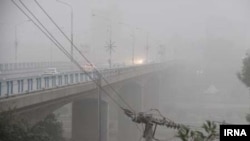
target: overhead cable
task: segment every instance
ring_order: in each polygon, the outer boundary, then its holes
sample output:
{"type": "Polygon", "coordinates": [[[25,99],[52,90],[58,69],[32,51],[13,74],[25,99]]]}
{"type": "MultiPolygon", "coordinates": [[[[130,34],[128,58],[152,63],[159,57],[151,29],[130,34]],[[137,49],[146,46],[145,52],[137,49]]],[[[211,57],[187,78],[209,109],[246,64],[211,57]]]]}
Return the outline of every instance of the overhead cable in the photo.
{"type": "MultiPolygon", "coordinates": [[[[55,43],[56,47],[58,47],[70,60],[71,56],[64,48],[62,48],[62,45],[55,39],[53,35],[52,36],[48,36],[51,35],[49,31],[47,30],[48,33],[47,33],[35,22],[34,21],[18,4],[13,0],[11,0],[22,13],[24,14],[33,22],[35,26],[37,26],[39,30],[43,32],[45,36],[51,40],[54,45],[55,43]]],[[[98,84],[86,70],[82,69],[78,62],[77,62],[74,60],[73,59],[74,64],[78,67],[87,75],[107,96],[120,108],[122,107],[121,104],[114,99],[109,93],[98,84]]]]}
{"type": "MultiPolygon", "coordinates": [[[[71,39],[64,33],[58,25],[48,13],[47,11],[46,13],[46,11],[37,0],[34,0],[35,2],[45,14],[58,29],[69,42],[71,43],[71,39]]],[[[111,88],[115,93],[126,105],[127,106],[132,110],[135,112],[135,110],[133,110],[133,109],[123,97],[119,94],[117,90],[114,89],[106,79],[106,78],[102,76],[100,72],[95,68],[93,68],[102,78],[105,82],[109,88],[111,88]]],[[[90,64],[92,64],[90,60],[83,54],[82,53],[74,43],[73,42],[73,46],[77,51],[86,61],[87,62],[90,64]]]]}

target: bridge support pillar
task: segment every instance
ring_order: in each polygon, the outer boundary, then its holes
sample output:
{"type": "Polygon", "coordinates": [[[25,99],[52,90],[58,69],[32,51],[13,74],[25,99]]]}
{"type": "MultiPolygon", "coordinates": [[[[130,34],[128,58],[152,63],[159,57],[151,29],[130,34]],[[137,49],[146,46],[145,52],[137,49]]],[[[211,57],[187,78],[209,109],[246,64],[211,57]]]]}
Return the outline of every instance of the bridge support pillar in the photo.
{"type": "MultiPolygon", "coordinates": [[[[142,136],[138,128],[137,130],[136,124],[132,122],[129,118],[125,116],[123,111],[119,110],[118,117],[118,141],[131,141],[140,140],[138,139],[142,136]]],[[[127,81],[120,89],[119,91],[124,100],[136,111],[141,111],[142,106],[141,101],[142,90],[141,85],[140,85],[134,81],[127,81]]],[[[126,108],[130,108],[128,107],[126,106],[126,108]]]]}
{"type": "Polygon", "coordinates": [[[143,111],[147,111],[151,109],[158,109],[159,107],[159,103],[160,87],[160,83],[157,77],[153,76],[155,77],[151,77],[147,82],[146,81],[142,87],[143,94],[142,95],[142,103],[143,111]]]}
{"type": "MultiPolygon", "coordinates": [[[[98,100],[96,99],[84,99],[86,100],[81,100],[73,102],[72,111],[72,140],[75,141],[98,141],[98,100]]],[[[101,128],[102,126],[101,135],[102,141],[107,141],[108,135],[108,104],[104,101],[102,101],[101,104],[102,108],[101,113],[102,111],[102,115],[101,124],[102,122],[101,128]]]]}

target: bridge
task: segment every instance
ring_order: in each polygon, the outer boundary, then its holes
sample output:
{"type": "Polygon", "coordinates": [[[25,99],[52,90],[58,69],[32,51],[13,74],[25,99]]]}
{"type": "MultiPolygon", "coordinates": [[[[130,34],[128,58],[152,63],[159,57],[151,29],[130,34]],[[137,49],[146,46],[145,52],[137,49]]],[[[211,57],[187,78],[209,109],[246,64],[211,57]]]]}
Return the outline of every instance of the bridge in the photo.
{"type": "MultiPolygon", "coordinates": [[[[28,119],[31,123],[35,123],[42,119],[51,113],[70,103],[72,104],[71,108],[72,121],[71,136],[74,141],[83,140],[97,140],[98,134],[98,86],[93,82],[98,80],[97,72],[93,71],[87,74],[79,71],[72,71],[50,76],[43,75],[5,79],[1,79],[0,84],[0,102],[1,110],[7,110],[10,108],[15,108],[18,114],[22,117],[28,119]]],[[[172,62],[168,62],[166,63],[161,63],[124,67],[109,69],[100,69],[99,71],[104,78],[110,83],[108,85],[102,78],[101,83],[102,88],[110,94],[109,97],[102,92],[102,101],[101,105],[102,109],[102,137],[104,141],[109,140],[123,140],[125,137],[134,140],[139,134],[135,127],[121,112],[114,101],[122,102],[112,90],[109,86],[116,89],[121,97],[126,100],[135,111],[147,110],[153,107],[157,109],[160,82],[165,70],[170,68],[176,65],[172,62]]],[[[126,106],[123,102],[122,106],[126,106]]]]}

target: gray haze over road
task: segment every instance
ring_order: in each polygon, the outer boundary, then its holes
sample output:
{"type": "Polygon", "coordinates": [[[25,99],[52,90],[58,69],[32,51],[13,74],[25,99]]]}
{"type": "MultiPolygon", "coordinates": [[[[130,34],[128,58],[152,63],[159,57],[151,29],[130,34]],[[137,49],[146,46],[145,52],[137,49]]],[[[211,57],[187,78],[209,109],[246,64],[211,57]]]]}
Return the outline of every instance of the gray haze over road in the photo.
{"type": "MultiPolygon", "coordinates": [[[[147,61],[151,63],[162,61],[178,60],[183,61],[184,67],[178,70],[170,70],[163,75],[161,83],[162,87],[158,103],[160,110],[171,119],[177,120],[177,122],[195,125],[199,125],[204,121],[208,119],[219,121],[225,120],[231,123],[246,123],[245,117],[249,112],[249,103],[250,97],[248,89],[239,81],[236,74],[241,70],[242,64],[242,59],[249,50],[250,44],[250,0],[210,0],[63,0],[72,6],[74,14],[74,19],[73,23],[74,27],[74,43],[87,58],[94,64],[101,64],[108,67],[109,53],[105,47],[112,38],[115,47],[112,56],[112,61],[118,64],[131,65],[134,51],[134,57],[136,62],[146,63],[147,61]]],[[[11,63],[34,62],[55,62],[59,61],[70,62],[70,59],[65,56],[53,43],[42,34],[27,17],[20,12],[10,0],[0,0],[0,64],[11,63]],[[17,45],[15,49],[15,41],[17,45]]],[[[62,30],[69,38],[71,33],[70,8],[54,0],[37,0],[51,16],[62,30]]],[[[49,20],[39,8],[33,0],[22,0],[61,43],[65,46],[66,50],[70,52],[70,43],[61,35],[59,31],[49,20]]],[[[80,55],[74,50],[74,57],[83,67],[86,63],[86,60],[82,59],[80,55]]],[[[0,74],[1,78],[16,77],[20,74],[0,74]]],[[[40,70],[37,72],[28,72],[24,75],[36,75],[44,70],[40,70]]],[[[166,131],[162,128],[160,135],[165,136],[166,131]]],[[[19,1],[15,0],[19,5],[19,1]]]]}

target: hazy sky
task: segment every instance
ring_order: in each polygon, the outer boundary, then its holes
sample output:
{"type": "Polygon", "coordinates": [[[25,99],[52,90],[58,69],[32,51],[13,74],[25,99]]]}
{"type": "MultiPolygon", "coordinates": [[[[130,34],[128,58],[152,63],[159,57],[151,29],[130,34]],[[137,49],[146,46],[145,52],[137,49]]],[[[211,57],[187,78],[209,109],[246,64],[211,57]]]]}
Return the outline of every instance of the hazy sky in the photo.
{"type": "MultiPolygon", "coordinates": [[[[117,47],[113,58],[118,61],[124,61],[131,58],[131,53],[132,39],[130,35],[132,28],[141,28],[135,31],[135,35],[136,39],[135,44],[135,56],[145,58],[146,32],[149,32],[150,57],[153,59],[157,58],[157,51],[160,44],[164,44],[167,48],[169,58],[173,58],[173,56],[183,56],[183,52],[189,56],[197,56],[202,55],[200,50],[207,46],[207,38],[223,38],[233,43],[238,49],[241,55],[250,43],[245,39],[249,38],[249,10],[250,4],[248,0],[94,0],[64,0],[68,3],[71,4],[74,10],[74,34],[75,44],[80,47],[89,46],[87,55],[95,62],[101,62],[98,60],[108,60],[108,55],[104,47],[108,38],[108,26],[110,22],[108,19],[112,20],[112,24],[113,32],[112,37],[117,47]],[[125,23],[130,25],[130,27],[119,24],[120,22],[125,23]],[[93,12],[97,15],[95,17],[91,16],[93,12]]],[[[14,28],[16,24],[20,24],[17,29],[18,45],[18,57],[19,62],[31,61],[52,61],[67,60],[45,36],[30,22],[21,23],[27,19],[14,5],[10,0],[0,0],[0,37],[0,62],[14,62],[14,28]]],[[[70,35],[70,8],[54,0],[38,0],[41,4],[60,26],[67,35],[70,35]]],[[[49,21],[33,0],[22,0],[63,44],[69,48],[70,45],[49,21]]]]}
{"type": "MultiPolygon", "coordinates": [[[[166,60],[177,59],[184,59],[194,64],[187,67],[191,71],[182,70],[187,77],[180,76],[178,80],[169,76],[169,85],[166,83],[166,92],[171,93],[173,97],[165,96],[161,97],[162,103],[168,100],[174,102],[180,97],[186,101],[182,96],[187,93],[191,95],[189,100],[192,106],[194,98],[201,99],[200,92],[193,93],[185,90],[191,89],[196,90],[196,86],[189,82],[194,79],[189,75],[201,70],[205,77],[205,82],[204,87],[206,90],[210,86],[215,86],[223,93],[216,97],[217,102],[224,101],[243,103],[248,103],[249,97],[243,84],[237,79],[236,72],[241,70],[242,58],[250,45],[250,0],[62,0],[72,5],[74,13],[74,43],[89,59],[95,63],[107,63],[108,57],[108,53],[105,48],[107,40],[110,40],[110,32],[112,28],[111,38],[116,47],[112,57],[114,62],[131,62],[133,38],[133,29],[135,40],[135,59],[146,59],[146,53],[145,49],[147,42],[147,32],[148,34],[149,56],[149,60],[155,60],[159,59],[158,53],[160,44],[166,48],[166,60]],[[176,83],[173,92],[167,90],[172,83],[176,83]],[[179,88],[186,85],[186,89],[179,88]],[[239,97],[239,93],[245,94],[239,97]],[[176,99],[172,98],[176,95],[176,99]]],[[[44,36],[32,22],[27,22],[28,18],[21,13],[10,0],[0,0],[0,63],[11,63],[15,62],[15,26],[17,27],[18,51],[18,62],[70,61],[56,47],[53,43],[44,36]]],[[[54,0],[37,0],[51,16],[66,34],[70,37],[70,8],[54,0]]],[[[41,21],[56,38],[63,44],[67,51],[70,51],[70,44],[60,33],[39,8],[33,0],[22,0],[41,21]]],[[[184,116],[179,116],[177,110],[169,106],[170,114],[178,117],[187,118],[184,116]]],[[[203,95],[204,101],[211,99],[215,99],[213,95],[203,95]]],[[[85,64],[83,60],[78,54],[74,54],[81,64],[85,64]]],[[[19,0],[14,0],[20,5],[19,0]]],[[[241,112],[242,118],[245,113],[241,112]]],[[[229,110],[230,115],[234,113],[229,110]]],[[[238,116],[237,113],[231,116],[238,116]]],[[[186,105],[182,105],[185,110],[186,105]]],[[[192,121],[194,117],[189,117],[192,121]]]]}

